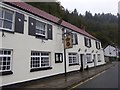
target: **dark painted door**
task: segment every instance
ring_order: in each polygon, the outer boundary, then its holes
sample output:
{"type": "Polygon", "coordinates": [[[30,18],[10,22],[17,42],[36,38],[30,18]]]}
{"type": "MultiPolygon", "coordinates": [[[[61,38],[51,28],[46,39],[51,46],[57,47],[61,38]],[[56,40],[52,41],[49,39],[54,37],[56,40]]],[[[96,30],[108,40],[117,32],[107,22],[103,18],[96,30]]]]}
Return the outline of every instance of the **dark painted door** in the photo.
{"type": "Polygon", "coordinates": [[[80,71],[83,71],[84,69],[83,61],[84,57],[84,54],[80,54],[81,66],[80,71]]]}

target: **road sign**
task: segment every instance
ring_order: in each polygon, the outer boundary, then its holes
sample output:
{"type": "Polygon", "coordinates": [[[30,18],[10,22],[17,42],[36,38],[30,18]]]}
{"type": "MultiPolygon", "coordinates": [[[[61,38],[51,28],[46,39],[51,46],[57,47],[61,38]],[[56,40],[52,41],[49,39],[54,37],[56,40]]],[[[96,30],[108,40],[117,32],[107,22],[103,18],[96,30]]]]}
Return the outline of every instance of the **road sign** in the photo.
{"type": "Polygon", "coordinates": [[[72,36],[70,35],[66,35],[64,39],[64,45],[65,49],[68,49],[73,47],[72,40],[72,36]]]}

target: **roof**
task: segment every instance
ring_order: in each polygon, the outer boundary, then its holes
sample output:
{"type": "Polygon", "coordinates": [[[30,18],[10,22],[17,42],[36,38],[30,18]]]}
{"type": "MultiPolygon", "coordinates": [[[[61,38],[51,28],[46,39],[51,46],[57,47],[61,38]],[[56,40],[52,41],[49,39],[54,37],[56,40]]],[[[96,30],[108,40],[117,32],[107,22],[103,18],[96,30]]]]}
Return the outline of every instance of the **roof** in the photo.
{"type": "MultiPolygon", "coordinates": [[[[20,8],[31,13],[43,18],[53,22],[57,24],[59,24],[58,21],[59,23],[60,18],[54,16],[46,12],[32,6],[24,2],[7,2],[7,3],[19,8],[20,8]]],[[[84,30],[81,29],[63,20],[62,19],[61,25],[65,27],[73,30],[83,35],[87,36],[91,38],[96,39],[96,38],[91,35],[84,30]]]]}

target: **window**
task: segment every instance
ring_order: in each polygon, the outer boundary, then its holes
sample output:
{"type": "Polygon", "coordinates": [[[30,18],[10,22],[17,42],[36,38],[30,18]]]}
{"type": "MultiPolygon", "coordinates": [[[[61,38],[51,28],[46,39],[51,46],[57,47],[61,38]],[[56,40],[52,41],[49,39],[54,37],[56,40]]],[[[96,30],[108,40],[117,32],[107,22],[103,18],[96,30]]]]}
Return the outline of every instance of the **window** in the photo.
{"type": "Polygon", "coordinates": [[[39,35],[45,37],[46,24],[39,21],[36,21],[36,35],[39,35]]]}
{"type": "Polygon", "coordinates": [[[101,62],[101,55],[99,54],[97,55],[98,59],[98,62],[101,62]]]}
{"type": "Polygon", "coordinates": [[[55,63],[62,63],[63,61],[63,54],[61,53],[55,53],[55,63]]]}
{"type": "Polygon", "coordinates": [[[78,40],[77,35],[78,34],[74,33],[72,35],[72,41],[73,45],[74,45],[78,44],[78,40]]]}
{"type": "Polygon", "coordinates": [[[93,61],[91,57],[91,54],[86,54],[87,63],[92,63],[93,61]]]}
{"type": "Polygon", "coordinates": [[[45,23],[40,21],[37,20],[39,19],[35,19],[31,17],[29,17],[29,21],[28,30],[28,34],[32,36],[35,36],[36,38],[47,39],[52,40],[53,38],[53,26],[50,24],[45,23]]]}
{"type": "Polygon", "coordinates": [[[48,52],[42,52],[36,51],[32,51],[31,54],[31,69],[37,69],[50,67],[50,53],[48,52]]]}
{"type": "Polygon", "coordinates": [[[13,18],[14,12],[11,11],[6,9],[0,8],[0,29],[11,31],[13,31],[13,18]]]}
{"type": "Polygon", "coordinates": [[[96,41],[96,48],[99,49],[100,49],[100,42],[96,41]]]}
{"type": "Polygon", "coordinates": [[[75,65],[79,64],[78,56],[77,53],[70,53],[68,54],[69,60],[69,65],[75,65]]]}
{"type": "Polygon", "coordinates": [[[85,41],[85,46],[90,47],[91,47],[91,39],[85,37],[84,39],[85,41]]]}
{"type": "Polygon", "coordinates": [[[11,66],[12,54],[12,50],[3,49],[1,50],[0,51],[0,72],[11,71],[11,66]]]}

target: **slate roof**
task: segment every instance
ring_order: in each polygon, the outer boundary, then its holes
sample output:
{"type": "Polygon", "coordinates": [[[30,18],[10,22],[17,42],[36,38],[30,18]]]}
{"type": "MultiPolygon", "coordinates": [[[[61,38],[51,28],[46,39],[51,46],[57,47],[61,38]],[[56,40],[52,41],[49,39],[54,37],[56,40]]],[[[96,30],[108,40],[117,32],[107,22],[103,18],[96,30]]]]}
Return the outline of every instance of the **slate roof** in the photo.
{"type": "MultiPolygon", "coordinates": [[[[57,24],[60,24],[58,23],[60,19],[60,18],[54,16],[46,12],[39,9],[28,4],[24,2],[4,2],[6,3],[18,8],[19,8],[33,14],[48,20],[53,22],[57,24]]],[[[96,39],[95,37],[86,32],[86,31],[79,28],[63,20],[62,19],[61,25],[68,28],[73,30],[83,35],[87,36],[91,38],[96,39]]]]}

